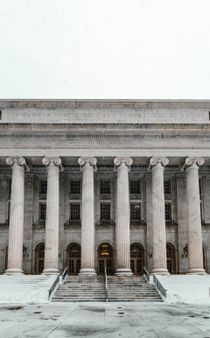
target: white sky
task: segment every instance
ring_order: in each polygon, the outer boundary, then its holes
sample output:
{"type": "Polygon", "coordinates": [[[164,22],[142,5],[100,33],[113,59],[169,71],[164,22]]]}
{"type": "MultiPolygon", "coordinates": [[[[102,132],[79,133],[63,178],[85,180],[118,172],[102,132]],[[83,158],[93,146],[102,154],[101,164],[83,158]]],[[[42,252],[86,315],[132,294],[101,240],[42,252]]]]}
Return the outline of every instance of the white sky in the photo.
{"type": "Polygon", "coordinates": [[[0,98],[104,98],[145,99],[149,98],[210,99],[210,0],[0,0],[0,98]]]}

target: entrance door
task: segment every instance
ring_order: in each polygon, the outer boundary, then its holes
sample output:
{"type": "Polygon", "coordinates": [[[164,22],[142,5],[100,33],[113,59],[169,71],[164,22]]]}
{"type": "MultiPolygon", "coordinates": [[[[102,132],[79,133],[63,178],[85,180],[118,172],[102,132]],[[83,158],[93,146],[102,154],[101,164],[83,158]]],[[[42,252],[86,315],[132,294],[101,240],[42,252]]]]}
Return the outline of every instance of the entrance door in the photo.
{"type": "Polygon", "coordinates": [[[171,243],[167,243],[167,268],[169,272],[169,273],[174,274],[176,273],[176,259],[175,248],[171,243]]]}
{"type": "Polygon", "coordinates": [[[141,275],[143,274],[144,260],[144,249],[139,243],[135,243],[131,245],[130,256],[130,267],[132,271],[135,275],[141,275]]]}
{"type": "Polygon", "coordinates": [[[107,274],[109,275],[113,274],[113,250],[112,246],[108,243],[101,243],[98,249],[99,273],[100,274],[104,274],[105,268],[106,266],[107,274]]]}
{"type": "Polygon", "coordinates": [[[69,274],[72,275],[77,275],[79,272],[81,268],[81,249],[80,245],[76,243],[73,243],[69,245],[67,249],[67,263],[69,270],[69,274]]]}
{"type": "Polygon", "coordinates": [[[38,244],[35,250],[35,274],[41,274],[43,272],[44,268],[44,255],[45,247],[44,243],[39,243],[41,244],[38,244]]]}

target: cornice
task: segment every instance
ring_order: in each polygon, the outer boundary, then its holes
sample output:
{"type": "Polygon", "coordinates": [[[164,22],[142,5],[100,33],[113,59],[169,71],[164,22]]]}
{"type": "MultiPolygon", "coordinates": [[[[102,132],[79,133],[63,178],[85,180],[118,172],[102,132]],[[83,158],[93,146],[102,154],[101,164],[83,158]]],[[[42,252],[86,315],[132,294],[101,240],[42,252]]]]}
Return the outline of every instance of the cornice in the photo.
{"type": "Polygon", "coordinates": [[[131,100],[125,99],[126,100],[118,99],[43,99],[45,100],[37,99],[2,99],[0,102],[0,108],[36,108],[51,109],[60,108],[64,109],[75,108],[90,108],[94,107],[99,108],[111,108],[109,107],[118,108],[130,107],[137,108],[210,108],[210,100],[173,100],[141,99],[135,99],[131,100]]]}

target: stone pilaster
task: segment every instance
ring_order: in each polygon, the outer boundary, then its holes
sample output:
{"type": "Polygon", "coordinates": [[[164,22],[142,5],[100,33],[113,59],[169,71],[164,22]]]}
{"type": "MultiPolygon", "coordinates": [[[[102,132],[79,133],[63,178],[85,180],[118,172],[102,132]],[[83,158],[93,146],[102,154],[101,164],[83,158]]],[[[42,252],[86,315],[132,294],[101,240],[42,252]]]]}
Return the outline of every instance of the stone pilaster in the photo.
{"type": "Polygon", "coordinates": [[[166,247],[166,237],[165,214],[165,209],[164,186],[164,168],[169,162],[168,158],[156,158],[154,157],[150,159],[150,167],[152,167],[152,213],[153,235],[153,268],[151,272],[159,274],[168,274],[167,266],[166,247]]]}
{"type": "Polygon", "coordinates": [[[10,211],[9,230],[8,257],[8,267],[5,273],[8,274],[23,273],[22,267],[23,261],[23,242],[24,220],[24,178],[26,162],[23,157],[11,158],[11,157],[6,160],[7,164],[12,166],[12,176],[11,199],[10,211]]]}
{"type": "Polygon", "coordinates": [[[61,159],[57,157],[44,157],[42,162],[47,168],[47,205],[46,214],[45,237],[45,246],[44,269],[43,274],[53,274],[59,272],[58,266],[59,246],[59,170],[61,166],[61,159]]]}
{"type": "Polygon", "coordinates": [[[188,273],[193,274],[204,274],[205,272],[203,265],[202,237],[201,223],[200,206],[199,180],[199,173],[198,175],[199,166],[203,165],[205,159],[201,158],[186,158],[185,163],[186,168],[187,188],[187,208],[188,230],[188,273]]]}
{"type": "Polygon", "coordinates": [[[82,181],[82,196],[81,219],[81,265],[80,276],[95,276],[95,257],[94,253],[95,237],[94,207],[94,172],[96,168],[97,159],[93,157],[83,157],[79,158],[78,162],[81,168],[83,174],[82,181]]]}
{"type": "Polygon", "coordinates": [[[131,276],[132,274],[130,267],[130,211],[129,188],[129,178],[128,174],[131,166],[133,162],[132,158],[124,158],[118,157],[114,159],[115,167],[117,171],[117,176],[116,209],[116,268],[116,275],[121,276],[131,276]]]}

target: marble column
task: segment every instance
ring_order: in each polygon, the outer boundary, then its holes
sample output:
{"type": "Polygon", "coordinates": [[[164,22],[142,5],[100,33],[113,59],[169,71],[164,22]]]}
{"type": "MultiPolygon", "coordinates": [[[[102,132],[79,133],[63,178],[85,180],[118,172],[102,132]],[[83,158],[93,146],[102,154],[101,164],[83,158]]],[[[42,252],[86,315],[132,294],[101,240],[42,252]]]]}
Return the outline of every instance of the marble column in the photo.
{"type": "Polygon", "coordinates": [[[131,276],[132,274],[130,267],[130,211],[129,188],[129,177],[128,173],[133,162],[132,158],[124,158],[118,157],[114,159],[115,167],[117,171],[117,180],[116,203],[116,261],[116,265],[117,269],[115,274],[118,276],[131,276]]]}
{"type": "Polygon", "coordinates": [[[10,211],[9,230],[8,255],[8,267],[5,274],[12,274],[23,273],[22,265],[23,261],[23,244],[24,222],[24,179],[26,163],[25,159],[22,157],[11,158],[11,157],[6,160],[7,164],[12,166],[12,176],[11,199],[10,211]]]}
{"type": "Polygon", "coordinates": [[[166,245],[166,237],[165,214],[165,207],[164,184],[164,168],[169,162],[168,158],[162,158],[154,157],[150,159],[150,167],[152,167],[152,213],[153,235],[153,266],[152,273],[161,274],[168,274],[167,266],[166,245]]]}
{"type": "Polygon", "coordinates": [[[78,162],[81,168],[83,174],[82,181],[82,195],[81,218],[81,269],[79,275],[82,276],[96,276],[95,267],[95,252],[94,248],[95,244],[95,233],[94,210],[94,172],[96,168],[97,159],[93,157],[83,157],[79,158],[78,162]]]}
{"type": "Polygon", "coordinates": [[[199,166],[203,165],[205,159],[201,158],[191,158],[187,157],[185,161],[186,170],[187,188],[187,200],[188,234],[188,274],[205,274],[205,271],[203,267],[203,262],[202,239],[201,219],[200,210],[200,203],[199,180],[199,173],[198,175],[199,166]]]}
{"type": "Polygon", "coordinates": [[[58,157],[44,157],[42,162],[47,168],[47,204],[46,213],[45,236],[45,246],[44,269],[43,274],[55,274],[59,272],[58,266],[59,248],[59,173],[61,165],[61,159],[58,157]]]}

